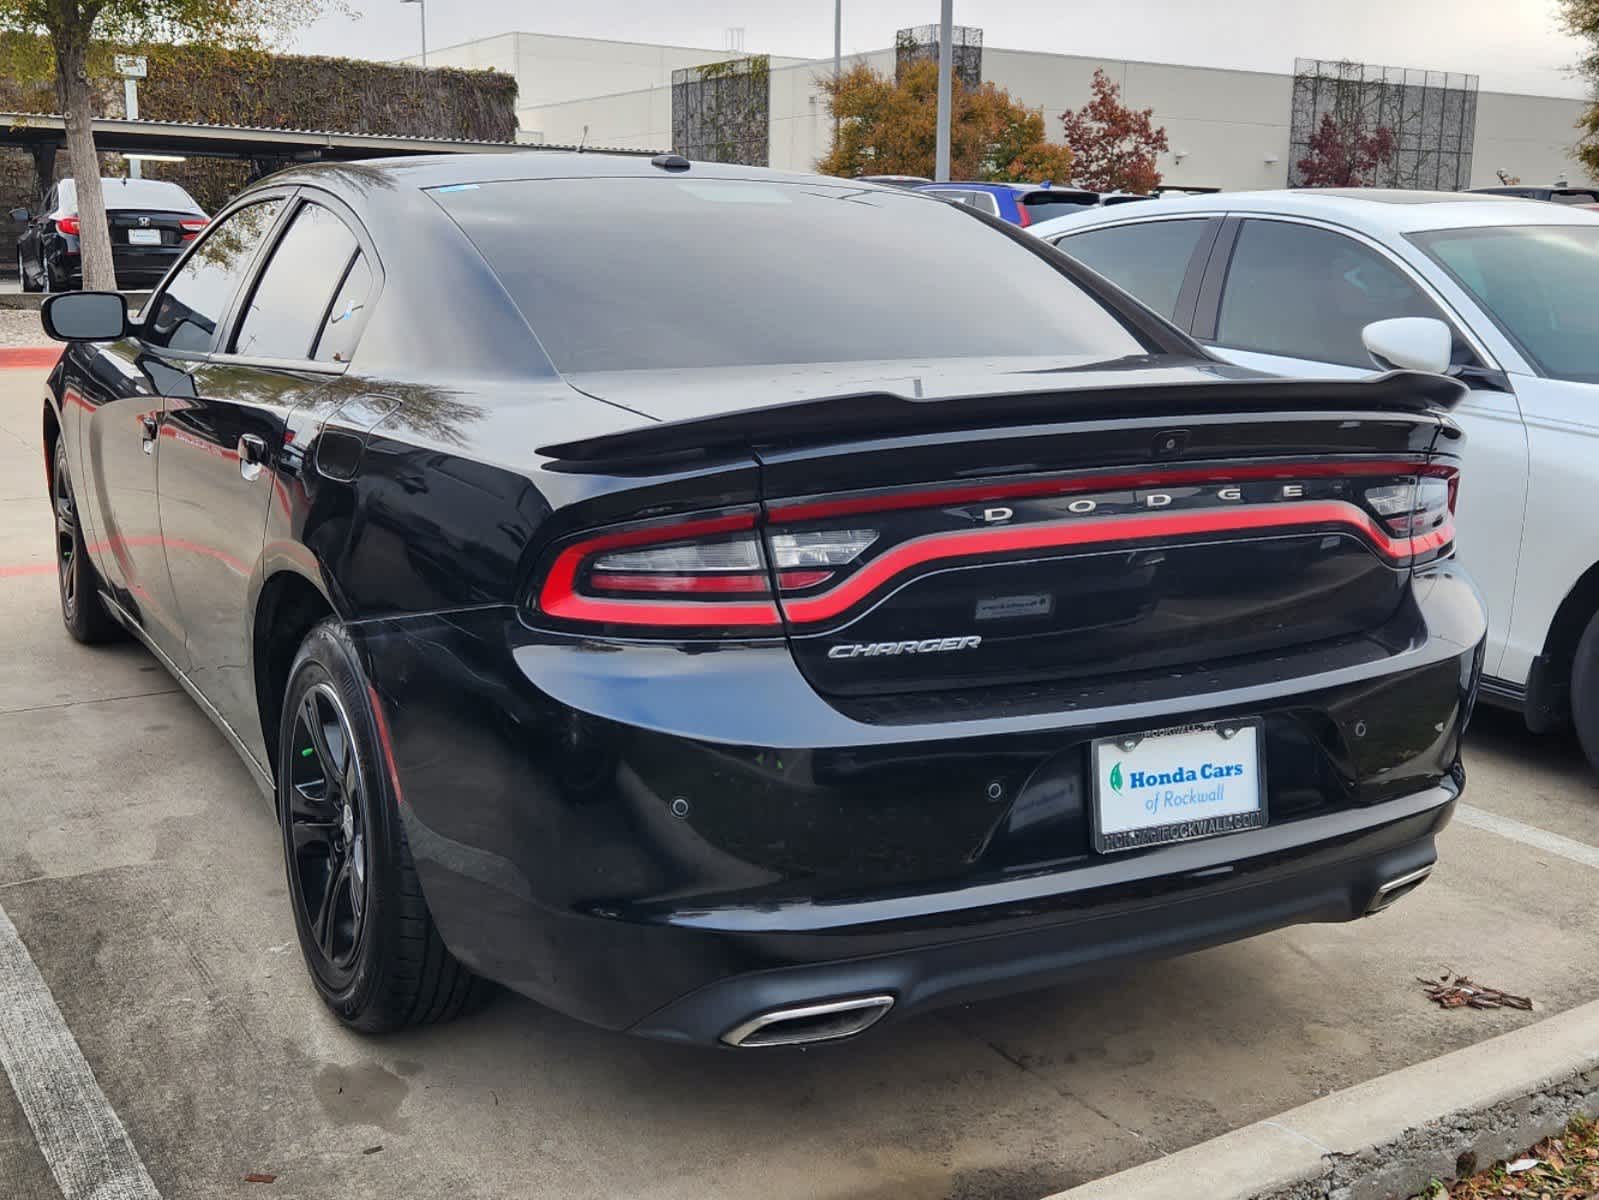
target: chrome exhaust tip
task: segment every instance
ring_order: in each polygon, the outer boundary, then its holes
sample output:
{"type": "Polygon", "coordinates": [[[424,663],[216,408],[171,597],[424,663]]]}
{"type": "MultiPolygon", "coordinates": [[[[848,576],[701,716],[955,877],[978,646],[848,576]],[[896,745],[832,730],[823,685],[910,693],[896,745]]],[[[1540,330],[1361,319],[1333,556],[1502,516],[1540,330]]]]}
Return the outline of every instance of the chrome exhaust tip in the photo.
{"type": "Polygon", "coordinates": [[[775,1010],[752,1018],[723,1034],[721,1040],[728,1045],[741,1048],[805,1044],[846,1038],[862,1032],[885,1016],[895,1001],[891,995],[872,995],[835,1001],[775,1010]]]}
{"type": "Polygon", "coordinates": [[[1432,872],[1434,864],[1430,864],[1389,880],[1381,885],[1366,911],[1366,915],[1373,915],[1384,910],[1420,886],[1432,872]]]}

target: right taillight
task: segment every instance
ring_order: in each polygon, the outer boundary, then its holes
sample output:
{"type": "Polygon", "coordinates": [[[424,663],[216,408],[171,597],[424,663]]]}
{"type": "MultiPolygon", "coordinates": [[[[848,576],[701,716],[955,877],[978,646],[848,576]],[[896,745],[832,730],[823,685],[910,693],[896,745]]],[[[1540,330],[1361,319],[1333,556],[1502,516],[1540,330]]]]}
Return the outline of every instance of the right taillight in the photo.
{"type": "Polygon", "coordinates": [[[1431,467],[1414,479],[1377,485],[1364,490],[1364,498],[1368,507],[1379,517],[1389,533],[1411,541],[1413,561],[1426,561],[1452,553],[1454,541],[1454,514],[1458,490],[1458,471],[1451,467],[1431,467]]]}

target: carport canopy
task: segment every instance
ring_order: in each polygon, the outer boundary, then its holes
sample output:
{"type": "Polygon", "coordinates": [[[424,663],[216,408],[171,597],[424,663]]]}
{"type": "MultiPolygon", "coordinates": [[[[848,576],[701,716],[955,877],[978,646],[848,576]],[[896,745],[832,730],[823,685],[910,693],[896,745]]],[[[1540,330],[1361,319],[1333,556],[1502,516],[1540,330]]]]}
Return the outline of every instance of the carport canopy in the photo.
{"type": "MultiPolygon", "coordinates": [[[[489,153],[579,149],[571,146],[371,134],[97,117],[92,124],[97,149],[103,152],[221,158],[250,162],[257,176],[293,163],[324,160],[347,161],[387,156],[447,153],[489,153]]],[[[27,149],[34,157],[38,196],[44,194],[53,179],[56,153],[66,145],[65,119],[59,114],[0,113],[0,146],[27,149]]],[[[604,152],[649,156],[660,152],[653,150],[604,148],[604,152]]]]}

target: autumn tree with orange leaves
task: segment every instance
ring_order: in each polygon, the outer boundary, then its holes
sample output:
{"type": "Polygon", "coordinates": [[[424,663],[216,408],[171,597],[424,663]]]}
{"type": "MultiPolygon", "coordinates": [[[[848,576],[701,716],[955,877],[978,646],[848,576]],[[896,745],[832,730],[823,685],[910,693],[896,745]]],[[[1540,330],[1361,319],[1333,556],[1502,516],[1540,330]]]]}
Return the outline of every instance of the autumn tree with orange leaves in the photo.
{"type": "Polygon", "coordinates": [[[1377,183],[1381,169],[1391,163],[1398,146],[1392,130],[1382,125],[1368,131],[1359,113],[1346,113],[1340,118],[1326,111],[1307,143],[1309,153],[1297,162],[1297,187],[1368,187],[1377,183]]]}
{"type": "MultiPolygon", "coordinates": [[[[937,63],[927,60],[910,63],[896,78],[860,62],[835,80],[829,76],[818,80],[837,130],[833,145],[817,165],[819,172],[847,178],[881,174],[933,176],[937,135],[937,63]]],[[[1064,183],[1072,175],[1073,159],[1069,148],[1046,141],[1043,113],[1015,102],[1006,90],[990,82],[968,89],[957,76],[952,82],[951,178],[956,180],[1064,183]]]]}
{"type": "Polygon", "coordinates": [[[1082,109],[1061,114],[1065,141],[1074,154],[1074,185],[1099,191],[1122,191],[1146,194],[1158,187],[1162,178],[1157,166],[1157,155],[1169,149],[1165,128],[1153,126],[1153,108],[1134,110],[1120,103],[1120,88],[1101,70],[1096,70],[1092,84],[1092,98],[1082,109]]]}

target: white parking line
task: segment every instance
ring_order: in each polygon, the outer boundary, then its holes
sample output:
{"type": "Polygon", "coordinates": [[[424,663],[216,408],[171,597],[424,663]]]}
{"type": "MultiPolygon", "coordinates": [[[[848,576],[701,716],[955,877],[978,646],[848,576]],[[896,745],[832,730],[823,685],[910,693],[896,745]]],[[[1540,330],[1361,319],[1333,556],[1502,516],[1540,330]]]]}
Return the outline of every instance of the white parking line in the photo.
{"type": "Polygon", "coordinates": [[[159,1194],[122,1124],[103,1093],[43,979],[5,911],[0,906],[0,1068],[6,1073],[43,1156],[66,1200],[160,1200],[159,1194]]]}
{"type": "Polygon", "coordinates": [[[1599,848],[1542,829],[1520,821],[1465,804],[1459,804],[1455,811],[1455,819],[1466,825],[1502,836],[1591,867],[1599,868],[1599,848]]]}

